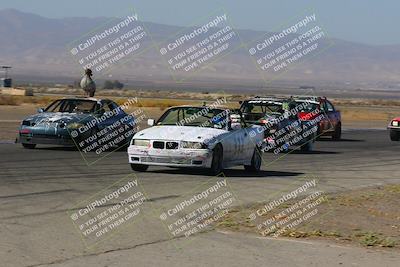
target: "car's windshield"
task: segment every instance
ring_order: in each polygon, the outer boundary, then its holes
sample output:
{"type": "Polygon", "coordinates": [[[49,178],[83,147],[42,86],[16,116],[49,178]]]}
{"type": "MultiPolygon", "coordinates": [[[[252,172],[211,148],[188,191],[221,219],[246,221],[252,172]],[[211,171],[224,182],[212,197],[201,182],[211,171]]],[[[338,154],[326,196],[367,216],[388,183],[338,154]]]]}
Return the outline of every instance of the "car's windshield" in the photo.
{"type": "Polygon", "coordinates": [[[299,109],[299,112],[311,112],[316,110],[320,107],[319,106],[317,103],[302,101],[296,101],[296,107],[300,108],[299,109]]]}
{"type": "Polygon", "coordinates": [[[65,99],[61,100],[58,100],[49,105],[45,110],[45,112],[57,112],[76,113],[91,113],[95,111],[97,102],[91,100],[69,99],[65,99]]]}
{"type": "Polygon", "coordinates": [[[247,101],[243,103],[240,109],[242,113],[256,113],[260,114],[277,113],[281,113],[283,112],[282,105],[280,102],[268,101],[261,100],[258,100],[254,101],[247,101]]]}
{"type": "Polygon", "coordinates": [[[176,107],[168,110],[161,116],[156,125],[169,125],[188,126],[207,127],[223,129],[227,126],[227,121],[228,115],[226,110],[220,109],[212,109],[208,107],[176,107]]]}

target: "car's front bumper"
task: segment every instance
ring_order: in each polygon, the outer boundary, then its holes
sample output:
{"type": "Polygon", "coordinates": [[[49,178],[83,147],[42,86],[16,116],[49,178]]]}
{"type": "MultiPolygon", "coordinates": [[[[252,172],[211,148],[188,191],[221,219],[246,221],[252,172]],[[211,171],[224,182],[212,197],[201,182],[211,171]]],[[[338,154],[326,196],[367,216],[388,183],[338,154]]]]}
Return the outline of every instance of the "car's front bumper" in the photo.
{"type": "Polygon", "coordinates": [[[75,146],[75,144],[72,139],[68,136],[68,137],[61,135],[46,135],[42,134],[38,135],[26,134],[19,134],[19,135],[16,140],[16,143],[33,144],[43,144],[54,145],[71,146],[75,146]]]}
{"type": "Polygon", "coordinates": [[[192,167],[207,168],[211,167],[212,155],[212,151],[205,149],[158,149],[142,147],[131,145],[128,149],[129,163],[134,164],[139,164],[160,166],[181,167],[192,167]]]}
{"type": "Polygon", "coordinates": [[[400,131],[400,126],[396,127],[397,126],[391,126],[391,125],[386,128],[394,131],[400,131]]]}

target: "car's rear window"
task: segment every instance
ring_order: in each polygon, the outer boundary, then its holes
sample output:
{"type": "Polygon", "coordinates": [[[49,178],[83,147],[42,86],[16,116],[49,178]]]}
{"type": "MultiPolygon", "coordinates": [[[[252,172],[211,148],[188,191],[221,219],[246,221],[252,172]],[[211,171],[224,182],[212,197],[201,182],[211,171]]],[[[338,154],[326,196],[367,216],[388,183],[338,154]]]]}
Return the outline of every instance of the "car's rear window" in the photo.
{"type": "Polygon", "coordinates": [[[299,101],[296,105],[300,108],[299,111],[302,112],[311,112],[317,110],[319,107],[319,105],[315,103],[314,103],[299,101]]]}
{"type": "Polygon", "coordinates": [[[242,105],[240,109],[242,113],[264,113],[262,114],[269,113],[281,113],[283,112],[281,103],[277,102],[269,101],[271,102],[263,101],[247,101],[242,104],[242,105]]]}

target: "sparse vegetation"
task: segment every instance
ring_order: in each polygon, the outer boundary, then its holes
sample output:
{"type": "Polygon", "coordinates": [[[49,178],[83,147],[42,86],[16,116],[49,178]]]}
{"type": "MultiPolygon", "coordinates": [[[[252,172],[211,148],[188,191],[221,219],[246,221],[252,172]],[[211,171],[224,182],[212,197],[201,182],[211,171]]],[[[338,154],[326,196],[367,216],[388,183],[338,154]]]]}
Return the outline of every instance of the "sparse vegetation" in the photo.
{"type": "Polygon", "coordinates": [[[117,80],[112,81],[108,80],[107,80],[104,82],[103,89],[122,89],[124,86],[125,85],[117,80]]]}
{"type": "Polygon", "coordinates": [[[15,96],[11,96],[1,95],[0,98],[0,105],[8,105],[17,106],[21,104],[23,100],[15,96]]]}
{"type": "Polygon", "coordinates": [[[389,247],[393,247],[397,244],[396,243],[395,241],[388,237],[383,237],[381,234],[377,233],[369,232],[365,232],[367,233],[356,234],[355,237],[359,239],[360,244],[364,245],[365,246],[374,246],[389,247]]]}
{"type": "Polygon", "coordinates": [[[24,104],[32,104],[36,105],[47,106],[50,102],[55,100],[61,98],[61,97],[54,96],[56,97],[50,96],[16,96],[0,95],[0,105],[9,105],[18,106],[24,104]]]}
{"type": "MultiPolygon", "coordinates": [[[[318,215],[292,229],[283,232],[280,236],[298,238],[316,238],[333,239],[339,242],[351,242],[368,247],[376,247],[376,246],[388,248],[399,247],[400,241],[399,226],[400,212],[397,208],[399,204],[400,184],[394,184],[382,186],[365,188],[341,193],[330,194],[327,201],[318,206],[318,215]]],[[[262,203],[255,206],[242,209],[228,214],[216,227],[222,228],[227,230],[248,232],[260,234],[255,224],[248,219],[249,214],[253,213],[263,205],[262,203]]],[[[265,214],[265,218],[270,218],[284,209],[289,205],[293,205],[295,201],[289,201],[286,205],[282,205],[265,214]]]]}

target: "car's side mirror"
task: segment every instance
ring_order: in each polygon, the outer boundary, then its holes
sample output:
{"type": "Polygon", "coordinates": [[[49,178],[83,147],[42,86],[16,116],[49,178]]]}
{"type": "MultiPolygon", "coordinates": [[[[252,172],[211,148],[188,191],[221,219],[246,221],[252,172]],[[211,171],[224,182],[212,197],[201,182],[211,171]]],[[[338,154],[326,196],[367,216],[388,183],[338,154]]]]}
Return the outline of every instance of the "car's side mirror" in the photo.
{"type": "Polygon", "coordinates": [[[155,120],[153,119],[148,119],[147,124],[150,126],[154,126],[155,122],[155,120]]]}
{"type": "Polygon", "coordinates": [[[241,125],[241,123],[239,122],[232,122],[231,125],[231,129],[234,130],[238,130],[242,128],[241,125]]]}
{"type": "Polygon", "coordinates": [[[43,113],[44,111],[44,109],[42,108],[38,108],[37,111],[39,113],[43,113]]]}

